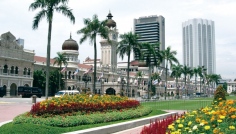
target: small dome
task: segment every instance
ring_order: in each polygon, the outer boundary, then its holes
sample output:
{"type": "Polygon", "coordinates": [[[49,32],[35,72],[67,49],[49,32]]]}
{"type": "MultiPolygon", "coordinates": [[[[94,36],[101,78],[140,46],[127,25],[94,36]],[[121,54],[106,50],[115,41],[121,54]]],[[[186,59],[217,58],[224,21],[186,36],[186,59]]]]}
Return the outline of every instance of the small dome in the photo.
{"type": "Polygon", "coordinates": [[[116,27],[116,23],[113,19],[112,21],[112,17],[113,17],[111,13],[109,12],[108,16],[107,14],[108,19],[106,24],[109,28],[112,27],[116,27]]]}
{"type": "Polygon", "coordinates": [[[74,50],[78,51],[79,49],[79,47],[76,41],[71,38],[71,37],[70,35],[70,39],[64,41],[63,45],[62,46],[62,50],[74,50]]]}

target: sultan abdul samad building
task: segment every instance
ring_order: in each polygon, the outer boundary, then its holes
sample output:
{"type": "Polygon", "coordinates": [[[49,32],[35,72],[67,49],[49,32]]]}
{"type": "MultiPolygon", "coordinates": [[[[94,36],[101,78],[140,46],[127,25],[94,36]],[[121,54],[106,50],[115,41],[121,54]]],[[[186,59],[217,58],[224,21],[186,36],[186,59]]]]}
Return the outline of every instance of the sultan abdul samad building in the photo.
{"type": "MultiPolygon", "coordinates": [[[[93,78],[93,73],[89,73],[86,83],[83,78],[84,73],[93,66],[94,59],[87,57],[83,63],[78,63],[79,49],[77,42],[70,37],[62,43],[62,49],[60,53],[65,55],[67,59],[68,64],[67,69],[63,74],[63,78],[66,86],[64,89],[71,90],[77,90],[81,91],[86,88],[93,92],[100,94],[112,94],[116,95],[121,93],[121,89],[124,93],[130,97],[141,96],[147,93],[147,74],[143,70],[144,76],[142,79],[142,84],[138,85],[138,80],[135,76],[138,67],[137,63],[133,64],[131,61],[130,80],[129,79],[130,85],[129,91],[127,91],[126,82],[126,73],[127,63],[121,63],[117,64],[116,46],[118,42],[118,30],[116,27],[116,22],[111,18],[113,17],[110,12],[107,17],[108,17],[107,27],[108,27],[110,32],[109,35],[111,42],[109,42],[105,39],[100,39],[101,51],[101,59],[97,59],[97,74],[96,89],[92,90],[93,78]],[[73,75],[77,68],[80,72],[74,75],[73,75]],[[103,76],[100,80],[99,78],[103,72],[103,76]]],[[[24,49],[24,39],[18,39],[10,32],[6,32],[8,33],[3,33],[0,37],[0,87],[3,87],[6,93],[6,96],[18,96],[17,89],[20,86],[33,86],[33,72],[36,70],[46,70],[46,57],[36,56],[34,50],[30,50],[24,49]]],[[[51,71],[60,68],[56,65],[53,65],[54,61],[55,60],[51,59],[50,62],[51,71]]],[[[49,89],[49,95],[55,95],[51,93],[52,89],[49,89]]]]}

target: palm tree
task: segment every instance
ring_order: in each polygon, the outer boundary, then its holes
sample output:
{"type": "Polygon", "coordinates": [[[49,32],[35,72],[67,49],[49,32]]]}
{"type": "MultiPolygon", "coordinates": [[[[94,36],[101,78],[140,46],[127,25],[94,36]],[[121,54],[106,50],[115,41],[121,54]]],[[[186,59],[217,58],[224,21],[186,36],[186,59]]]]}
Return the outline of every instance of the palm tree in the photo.
{"type": "Polygon", "coordinates": [[[57,57],[54,57],[54,61],[55,60],[53,65],[57,64],[59,67],[59,90],[61,90],[61,81],[60,83],[61,79],[61,76],[62,64],[66,65],[67,63],[67,61],[65,55],[60,53],[61,52],[57,52],[57,57]]]}
{"type": "Polygon", "coordinates": [[[173,64],[171,68],[172,71],[171,76],[172,78],[173,76],[176,80],[177,95],[178,100],[179,98],[179,92],[178,79],[180,78],[183,71],[182,70],[183,66],[179,64],[175,65],[173,64]]]}
{"type": "Polygon", "coordinates": [[[188,74],[191,78],[192,74],[192,72],[191,68],[185,65],[184,65],[182,69],[182,72],[184,76],[185,86],[184,85],[185,91],[185,95],[188,95],[188,91],[186,86],[187,78],[188,74]]]}
{"type": "MultiPolygon", "coordinates": [[[[156,72],[151,75],[151,78],[152,80],[158,80],[158,84],[161,81],[161,77],[160,74],[156,72]]],[[[161,93],[159,92],[159,93],[161,93]]],[[[155,88],[156,89],[156,88],[155,88]]],[[[160,91],[160,90],[159,90],[160,91]]]]}
{"type": "Polygon", "coordinates": [[[211,74],[211,78],[210,76],[211,81],[217,85],[219,84],[221,77],[221,75],[213,74],[211,74]]]}
{"type": "Polygon", "coordinates": [[[97,50],[96,37],[99,35],[103,38],[108,40],[110,43],[109,36],[109,30],[107,26],[106,25],[107,20],[101,21],[100,22],[97,15],[93,15],[92,20],[88,18],[86,19],[84,19],[84,23],[85,27],[77,31],[77,34],[83,34],[81,39],[80,40],[80,44],[81,44],[88,39],[89,39],[92,44],[93,42],[94,50],[94,71],[93,75],[94,79],[93,84],[93,90],[95,94],[96,84],[96,80],[97,62],[97,50]]]}
{"type": "Polygon", "coordinates": [[[197,71],[199,71],[198,68],[194,68],[193,70],[193,74],[195,77],[195,90],[197,90],[197,85],[196,87],[197,81],[196,82],[197,78],[199,72],[197,71]]]}
{"type": "MultiPolygon", "coordinates": [[[[129,90],[129,78],[130,62],[130,56],[131,52],[135,52],[136,53],[140,56],[141,56],[141,44],[138,43],[138,35],[136,34],[131,33],[133,32],[127,32],[129,33],[122,34],[120,35],[121,41],[118,43],[117,50],[116,50],[119,55],[122,59],[123,61],[124,56],[127,55],[128,57],[127,74],[127,93],[129,90]]],[[[127,94],[128,96],[128,93],[127,94]]]]}
{"type": "Polygon", "coordinates": [[[142,72],[140,71],[138,71],[135,76],[138,80],[138,87],[140,84],[140,82],[143,76],[142,72]]]}
{"type": "Polygon", "coordinates": [[[49,83],[50,61],[50,57],[51,39],[52,23],[53,19],[54,11],[56,11],[63,14],[64,15],[69,18],[72,23],[75,23],[75,18],[69,7],[67,6],[68,0],[36,0],[29,6],[29,10],[33,10],[32,11],[39,9],[38,8],[42,9],[42,10],[38,12],[34,18],[32,27],[34,30],[38,28],[39,23],[45,16],[47,20],[49,25],[48,26],[48,30],[47,49],[47,54],[46,71],[46,99],[48,99],[48,89],[49,83]]]}
{"type": "Polygon", "coordinates": [[[198,69],[198,74],[200,78],[200,95],[201,93],[201,86],[202,80],[204,77],[204,73],[205,73],[207,69],[205,68],[203,67],[205,66],[199,66],[198,69]]]}
{"type": "Polygon", "coordinates": [[[173,62],[178,64],[179,63],[176,57],[175,56],[177,53],[177,51],[171,51],[171,47],[169,47],[171,46],[167,47],[167,49],[163,51],[161,51],[162,58],[165,59],[166,63],[165,61],[166,65],[166,68],[165,66],[166,71],[166,75],[165,86],[166,84],[165,89],[165,99],[166,101],[166,97],[167,83],[167,76],[168,64],[169,62],[171,67],[173,64],[173,62]]]}
{"type": "Polygon", "coordinates": [[[142,51],[141,58],[139,59],[144,60],[145,60],[146,64],[149,68],[149,78],[148,82],[149,80],[148,95],[148,100],[149,98],[149,92],[152,86],[152,85],[151,73],[152,67],[157,66],[155,67],[159,66],[162,61],[162,57],[159,51],[159,48],[160,44],[158,43],[151,44],[149,43],[142,43],[141,46],[142,48],[141,49],[145,51],[142,51]]]}

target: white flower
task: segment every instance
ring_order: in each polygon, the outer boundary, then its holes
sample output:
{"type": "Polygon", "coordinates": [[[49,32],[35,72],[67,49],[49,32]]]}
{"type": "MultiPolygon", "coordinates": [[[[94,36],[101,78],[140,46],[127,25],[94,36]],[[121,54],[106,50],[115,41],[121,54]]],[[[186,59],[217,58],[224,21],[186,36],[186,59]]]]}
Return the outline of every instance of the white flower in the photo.
{"type": "Polygon", "coordinates": [[[193,127],[193,131],[194,130],[198,129],[197,125],[194,125],[193,127]]]}
{"type": "Polygon", "coordinates": [[[204,123],[200,123],[200,126],[204,126],[204,123]]]}

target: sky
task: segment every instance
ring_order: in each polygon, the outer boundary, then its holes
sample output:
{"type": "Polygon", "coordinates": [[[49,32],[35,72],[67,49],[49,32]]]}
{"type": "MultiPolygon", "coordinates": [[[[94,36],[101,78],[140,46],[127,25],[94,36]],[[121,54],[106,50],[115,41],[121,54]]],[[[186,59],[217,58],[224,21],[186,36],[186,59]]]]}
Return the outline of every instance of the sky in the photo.
{"type": "MultiPolygon", "coordinates": [[[[79,59],[82,63],[88,56],[93,59],[94,55],[93,45],[87,41],[82,44],[79,44],[80,37],[82,36],[77,34],[77,31],[84,27],[83,20],[85,18],[91,18],[94,14],[98,15],[99,20],[105,20],[110,10],[113,16],[113,19],[116,23],[120,34],[123,34],[132,31],[133,27],[133,19],[145,16],[158,15],[162,15],[165,19],[165,43],[166,47],[171,45],[171,49],[177,51],[177,59],[183,64],[182,43],[182,23],[190,19],[199,18],[215,21],[216,72],[216,74],[220,74],[225,79],[236,79],[236,37],[235,39],[236,31],[236,0],[70,0],[68,5],[72,10],[75,17],[75,24],[71,23],[69,19],[61,14],[55,12],[53,17],[51,45],[51,58],[56,57],[56,53],[62,51],[62,45],[65,40],[69,39],[71,33],[73,39],[77,41],[79,46],[79,59]]],[[[24,39],[24,49],[35,50],[35,55],[46,57],[47,45],[48,24],[45,17],[40,23],[37,30],[33,30],[32,27],[34,17],[40,10],[30,11],[29,8],[30,4],[34,2],[34,0],[0,0],[0,35],[9,31],[18,39],[19,38],[24,39]]],[[[98,59],[101,58],[100,47],[100,36],[97,40],[98,59]]],[[[120,57],[117,61],[122,61],[120,57]]],[[[127,61],[125,57],[123,61],[127,61]]]]}

